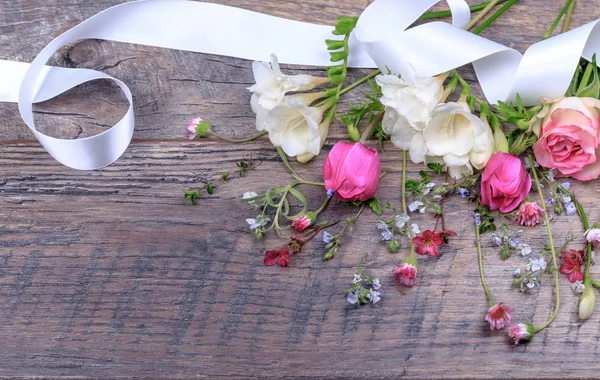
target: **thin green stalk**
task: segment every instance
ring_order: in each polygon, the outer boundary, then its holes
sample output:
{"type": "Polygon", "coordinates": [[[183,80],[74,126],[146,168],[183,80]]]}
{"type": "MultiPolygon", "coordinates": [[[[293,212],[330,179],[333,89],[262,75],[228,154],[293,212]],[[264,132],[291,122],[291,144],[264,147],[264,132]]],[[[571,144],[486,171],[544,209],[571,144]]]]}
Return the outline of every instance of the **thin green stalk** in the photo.
{"type": "Polygon", "coordinates": [[[363,144],[367,141],[366,140],[375,126],[380,122],[381,122],[384,116],[385,112],[381,112],[367,127],[364,131],[359,141],[362,145],[363,144]]]}
{"type": "Polygon", "coordinates": [[[541,40],[544,40],[550,37],[553,32],[558,25],[563,16],[568,10],[571,5],[574,1],[575,0],[567,0],[567,1],[563,7],[554,21],[550,28],[544,35],[541,40]]]}
{"type": "Polygon", "coordinates": [[[543,330],[550,325],[557,316],[560,305],[560,296],[558,270],[556,254],[550,222],[543,193],[537,172],[533,164],[535,161],[532,153],[529,156],[529,161],[532,167],[532,172],[541,205],[544,212],[545,222],[547,230],[552,258],[554,272],[555,288],[556,299],[554,312],[550,317],[547,322],[540,327],[535,329],[536,333],[543,330]]]}
{"type": "Polygon", "coordinates": [[[478,256],[479,270],[480,280],[490,307],[496,304],[495,303],[494,299],[490,292],[484,277],[484,273],[482,253],[481,242],[479,227],[475,222],[475,227],[476,241],[478,256]]]}
{"type": "MultiPolygon", "coordinates": [[[[451,10],[447,10],[445,11],[429,12],[422,15],[419,19],[424,20],[429,19],[449,17],[451,16],[451,10]]],[[[487,1],[482,3],[471,6],[470,5],[470,10],[473,14],[473,12],[477,12],[485,8],[490,2],[491,1],[487,1]]],[[[509,0],[499,0],[497,4],[500,4],[505,2],[509,0]]]]}
{"type": "Polygon", "coordinates": [[[488,14],[491,9],[499,3],[499,0],[492,0],[485,6],[486,7],[474,17],[471,20],[468,24],[465,29],[469,30],[476,24],[480,21],[488,14]]]}
{"type": "Polygon", "coordinates": [[[217,134],[214,132],[209,132],[209,134],[217,138],[228,142],[237,143],[243,143],[253,141],[269,133],[267,131],[263,131],[255,135],[245,138],[240,139],[230,138],[217,134]]]}
{"type": "Polygon", "coordinates": [[[342,89],[339,93],[340,96],[347,92],[364,83],[376,76],[380,74],[382,72],[379,70],[375,70],[375,71],[361,78],[355,82],[346,87],[342,89]]]}
{"type": "Polygon", "coordinates": [[[316,216],[317,215],[321,213],[327,206],[331,199],[330,197],[326,197],[325,201],[323,203],[319,209],[315,211],[316,216]]]}
{"type": "Polygon", "coordinates": [[[284,164],[288,170],[292,175],[294,177],[298,179],[300,179],[299,175],[297,174],[291,166],[288,160],[287,156],[281,147],[277,147],[277,149],[278,153],[284,164]]]}
{"type": "Polygon", "coordinates": [[[567,13],[561,32],[563,33],[568,31],[573,14],[574,9],[576,5],[576,0],[573,0],[569,7],[567,11],[567,13]]]}
{"type": "Polygon", "coordinates": [[[477,28],[471,33],[475,34],[479,34],[492,23],[516,3],[520,0],[511,0],[505,4],[491,16],[487,19],[477,28]]]}
{"type": "MultiPolygon", "coordinates": [[[[403,150],[402,176],[401,189],[401,200],[403,213],[408,216],[408,211],[406,199],[406,186],[407,168],[408,152],[405,150],[403,150]]],[[[415,245],[413,241],[414,235],[412,230],[409,225],[408,231],[410,242],[410,249],[409,258],[416,258],[415,245]]]]}

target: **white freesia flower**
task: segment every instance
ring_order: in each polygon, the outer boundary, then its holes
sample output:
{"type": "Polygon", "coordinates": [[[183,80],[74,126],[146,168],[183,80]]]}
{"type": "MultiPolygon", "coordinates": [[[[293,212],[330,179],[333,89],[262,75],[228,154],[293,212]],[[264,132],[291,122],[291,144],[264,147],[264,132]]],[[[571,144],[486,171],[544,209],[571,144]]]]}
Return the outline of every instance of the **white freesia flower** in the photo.
{"type": "Polygon", "coordinates": [[[271,102],[280,103],[283,99],[287,92],[304,91],[310,90],[322,84],[330,82],[327,77],[316,77],[309,75],[286,75],[282,73],[276,56],[271,54],[271,63],[255,61],[252,66],[256,84],[248,88],[253,93],[259,96],[258,101],[261,106],[268,108],[271,102]]]}
{"type": "Polygon", "coordinates": [[[269,137],[272,143],[277,147],[281,147],[288,156],[297,157],[305,162],[319,153],[328,133],[329,125],[328,119],[322,123],[323,115],[328,106],[318,107],[309,107],[293,97],[286,97],[285,102],[271,109],[266,116],[266,123],[265,128],[269,133],[269,137]]]}
{"type": "Polygon", "coordinates": [[[423,135],[429,156],[440,157],[449,169],[451,177],[457,178],[468,173],[472,173],[472,167],[483,168],[493,153],[493,137],[490,127],[471,113],[467,104],[463,100],[456,103],[448,103],[437,105],[432,114],[432,118],[428,127],[424,130],[423,135]]]}

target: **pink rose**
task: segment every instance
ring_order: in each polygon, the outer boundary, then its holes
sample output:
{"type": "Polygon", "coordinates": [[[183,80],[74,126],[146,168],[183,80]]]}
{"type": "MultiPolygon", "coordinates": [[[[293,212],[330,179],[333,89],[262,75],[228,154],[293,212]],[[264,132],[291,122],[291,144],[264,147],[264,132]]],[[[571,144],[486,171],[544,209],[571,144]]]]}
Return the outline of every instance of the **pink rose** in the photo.
{"type": "Polygon", "coordinates": [[[569,97],[560,100],[551,105],[547,112],[542,112],[541,130],[534,130],[540,139],[534,144],[534,153],[539,164],[545,167],[557,169],[561,174],[585,181],[595,179],[600,175],[600,161],[596,160],[599,153],[600,116],[598,109],[600,105],[600,101],[592,98],[585,98],[569,97]]]}
{"type": "Polygon", "coordinates": [[[381,164],[376,150],[366,147],[360,143],[339,142],[334,145],[326,159],[323,168],[323,174],[325,185],[327,190],[333,190],[336,197],[343,201],[365,201],[374,197],[376,193],[379,181],[381,170],[381,164]]]}
{"type": "Polygon", "coordinates": [[[481,193],[482,203],[489,206],[490,210],[494,210],[498,209],[504,213],[510,212],[516,209],[519,205],[526,197],[531,189],[531,178],[517,157],[501,152],[497,152],[489,161],[482,174],[481,185],[481,193]]]}

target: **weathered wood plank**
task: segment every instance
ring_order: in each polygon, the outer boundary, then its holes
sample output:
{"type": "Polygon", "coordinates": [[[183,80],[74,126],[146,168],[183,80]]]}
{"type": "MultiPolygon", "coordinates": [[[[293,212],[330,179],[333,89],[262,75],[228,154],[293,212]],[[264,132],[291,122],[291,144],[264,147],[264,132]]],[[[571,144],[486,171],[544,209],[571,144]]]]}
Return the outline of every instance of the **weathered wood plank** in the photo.
{"type": "MultiPolygon", "coordinates": [[[[271,237],[260,243],[251,239],[244,218],[253,215],[249,207],[236,199],[246,190],[261,190],[284,183],[287,177],[267,142],[226,148],[220,143],[136,143],[116,165],[92,173],[72,171],[56,164],[35,144],[6,144],[0,147],[1,188],[0,227],[0,301],[2,376],[37,375],[174,377],[200,375],[208,377],[269,376],[389,377],[403,375],[414,377],[491,377],[501,373],[516,377],[557,375],[554,364],[562,361],[561,372],[573,376],[593,375],[584,366],[593,366],[600,345],[596,322],[579,323],[575,313],[577,300],[566,281],[561,282],[564,306],[555,324],[529,344],[513,348],[502,334],[490,334],[483,319],[486,302],[479,285],[469,206],[459,197],[448,200],[447,215],[449,226],[460,234],[438,260],[421,260],[420,285],[411,290],[394,286],[390,272],[406,253],[389,254],[378,241],[375,216],[367,212],[340,255],[329,263],[320,261],[324,250],[318,241],[311,242],[304,253],[292,258],[292,268],[267,268],[262,265],[262,251],[280,244],[271,237]],[[343,294],[363,253],[370,253],[369,270],[383,280],[384,300],[380,306],[357,309],[347,306],[343,294]],[[228,169],[249,154],[264,159],[257,169],[216,189],[214,196],[205,196],[197,207],[188,206],[180,193],[203,177],[228,169]],[[562,362],[566,348],[579,360],[562,362]]],[[[506,301],[518,308],[517,317],[542,322],[550,313],[552,283],[548,277],[539,291],[527,296],[510,289],[511,269],[527,261],[517,256],[502,263],[490,241],[486,241],[486,269],[491,288],[506,301]]],[[[397,205],[400,153],[391,149],[381,156],[386,174],[381,187],[382,196],[397,205]]],[[[558,236],[581,231],[575,218],[560,217],[553,223],[558,236]]],[[[593,205],[598,193],[597,185],[577,185],[583,204],[593,205]]],[[[335,204],[323,217],[340,219],[355,212],[335,204]]],[[[528,241],[538,248],[546,244],[543,234],[538,229],[528,232],[528,241]]],[[[323,160],[299,168],[301,174],[314,178],[323,160]]],[[[430,216],[416,216],[423,227],[433,227],[430,216]]],[[[315,208],[324,195],[312,192],[315,208]]],[[[410,176],[415,177],[420,167],[410,166],[410,176]]],[[[599,209],[591,209],[591,219],[599,217],[599,209]]]]}

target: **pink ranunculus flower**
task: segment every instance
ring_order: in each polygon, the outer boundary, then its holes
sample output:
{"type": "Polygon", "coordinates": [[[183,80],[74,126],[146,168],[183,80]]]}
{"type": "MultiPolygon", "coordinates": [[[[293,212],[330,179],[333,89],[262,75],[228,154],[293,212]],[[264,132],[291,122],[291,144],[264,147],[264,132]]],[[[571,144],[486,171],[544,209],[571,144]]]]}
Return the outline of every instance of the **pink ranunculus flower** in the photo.
{"type": "Polygon", "coordinates": [[[411,263],[409,259],[403,263],[399,265],[394,269],[393,273],[397,282],[400,284],[410,287],[412,287],[416,282],[417,271],[416,260],[411,263]]]}
{"type": "Polygon", "coordinates": [[[541,216],[543,215],[544,211],[536,202],[525,202],[520,206],[518,216],[514,219],[521,225],[530,227],[534,226],[538,224],[541,216]]]}
{"type": "Polygon", "coordinates": [[[490,323],[490,331],[495,329],[499,330],[504,329],[505,323],[512,324],[512,316],[511,314],[515,309],[508,307],[501,302],[491,307],[487,312],[485,320],[490,323]]]}
{"type": "Polygon", "coordinates": [[[539,164],[548,168],[556,168],[562,175],[569,176],[584,181],[595,179],[600,176],[600,162],[597,158],[600,153],[599,143],[600,131],[600,99],[569,97],[560,99],[549,106],[549,110],[544,109],[541,114],[532,120],[533,130],[539,137],[538,141],[534,144],[534,154],[539,164]]]}
{"type": "Polygon", "coordinates": [[[489,206],[490,210],[494,210],[498,209],[504,213],[513,212],[527,196],[531,188],[532,181],[530,176],[526,171],[521,162],[517,157],[503,152],[497,152],[489,161],[482,174],[481,181],[481,195],[482,203],[489,206]]]}
{"type": "Polygon", "coordinates": [[[294,220],[291,224],[298,232],[302,232],[312,224],[313,222],[310,217],[306,215],[302,215],[294,220]]]}
{"type": "Polygon", "coordinates": [[[365,146],[361,143],[337,142],[331,150],[326,159],[323,168],[323,174],[325,185],[328,190],[333,190],[337,198],[343,201],[365,201],[374,197],[377,191],[381,169],[381,163],[378,156],[377,150],[365,146]]]}

